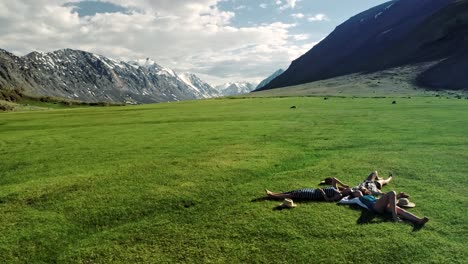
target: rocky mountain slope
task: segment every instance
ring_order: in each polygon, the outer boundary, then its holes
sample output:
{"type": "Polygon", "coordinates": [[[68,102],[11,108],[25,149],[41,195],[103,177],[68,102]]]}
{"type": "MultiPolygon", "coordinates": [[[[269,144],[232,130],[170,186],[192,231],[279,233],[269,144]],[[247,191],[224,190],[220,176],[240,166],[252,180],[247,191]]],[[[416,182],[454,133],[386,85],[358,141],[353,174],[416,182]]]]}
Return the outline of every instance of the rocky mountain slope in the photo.
{"type": "Polygon", "coordinates": [[[468,80],[462,72],[467,61],[468,47],[467,43],[468,35],[468,0],[420,0],[416,1],[402,0],[394,0],[368,10],[353,17],[339,26],[325,39],[305,54],[293,62],[286,72],[275,79],[260,90],[296,85],[353,73],[364,72],[373,72],[400,66],[437,61],[441,62],[419,75],[417,83],[433,89],[468,89],[468,80]]]}
{"type": "Polygon", "coordinates": [[[256,90],[258,90],[262,88],[268,84],[274,79],[284,73],[284,71],[283,69],[279,69],[271,75],[262,81],[257,85],[256,90]]]}
{"type": "Polygon", "coordinates": [[[194,94],[196,94],[198,98],[208,98],[217,97],[221,96],[221,95],[218,90],[217,90],[194,74],[190,73],[181,73],[183,74],[178,74],[178,77],[192,89],[194,94]]]}
{"type": "Polygon", "coordinates": [[[224,84],[216,86],[215,89],[219,91],[219,93],[223,96],[230,96],[240,94],[244,94],[249,93],[255,90],[256,85],[248,82],[229,82],[224,84]]]}
{"type": "Polygon", "coordinates": [[[120,62],[92,53],[68,49],[64,49],[48,53],[33,52],[22,57],[17,56],[4,50],[0,50],[0,87],[19,89],[31,95],[60,97],[89,102],[108,101],[112,102],[147,103],[186,100],[211,97],[217,95],[217,91],[205,85],[195,76],[179,75],[173,71],[148,60],[145,64],[120,62]]]}

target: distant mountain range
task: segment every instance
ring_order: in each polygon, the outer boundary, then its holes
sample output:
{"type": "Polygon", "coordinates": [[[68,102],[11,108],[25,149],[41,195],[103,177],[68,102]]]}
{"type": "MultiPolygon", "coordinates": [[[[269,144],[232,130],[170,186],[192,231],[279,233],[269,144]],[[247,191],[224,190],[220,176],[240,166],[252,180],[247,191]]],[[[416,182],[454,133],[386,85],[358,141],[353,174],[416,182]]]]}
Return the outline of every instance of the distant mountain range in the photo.
{"type": "Polygon", "coordinates": [[[412,65],[424,62],[436,62],[433,66],[418,75],[414,81],[419,85],[429,89],[468,90],[468,78],[465,72],[468,65],[468,0],[394,0],[370,9],[353,17],[339,26],[326,38],[301,57],[294,61],[286,71],[258,91],[307,83],[360,72],[374,72],[400,66],[412,65]]]}
{"type": "Polygon", "coordinates": [[[284,73],[284,70],[282,69],[280,69],[278,70],[264,80],[259,83],[255,89],[258,90],[262,88],[268,84],[277,77],[284,73]]]}
{"type": "Polygon", "coordinates": [[[216,86],[215,89],[219,91],[219,93],[223,96],[228,96],[240,94],[244,94],[249,93],[255,90],[256,85],[252,83],[246,82],[229,82],[224,84],[216,86]]]}
{"type": "Polygon", "coordinates": [[[21,58],[0,48],[0,88],[7,87],[21,90],[31,95],[60,97],[89,102],[108,101],[112,102],[147,103],[186,100],[220,96],[219,92],[193,74],[179,74],[170,69],[165,68],[148,59],[144,63],[132,62],[120,62],[92,53],[77,50],[65,49],[47,53],[32,52],[21,58]]]}
{"type": "Polygon", "coordinates": [[[204,81],[201,80],[197,75],[190,73],[181,73],[183,74],[178,74],[178,77],[186,84],[191,88],[193,89],[193,93],[198,97],[196,98],[209,98],[223,96],[220,92],[204,81]]]}

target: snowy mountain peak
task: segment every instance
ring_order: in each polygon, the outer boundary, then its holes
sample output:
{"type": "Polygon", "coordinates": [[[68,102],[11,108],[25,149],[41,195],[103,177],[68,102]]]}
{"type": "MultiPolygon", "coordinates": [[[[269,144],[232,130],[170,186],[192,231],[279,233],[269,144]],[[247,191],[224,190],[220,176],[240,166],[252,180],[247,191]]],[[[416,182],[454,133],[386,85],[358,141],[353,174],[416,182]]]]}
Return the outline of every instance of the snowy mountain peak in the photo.
{"type": "Polygon", "coordinates": [[[140,59],[132,61],[130,61],[127,63],[136,67],[142,67],[148,69],[159,69],[157,70],[163,69],[163,67],[159,65],[153,60],[149,58],[145,58],[147,59],[140,59]]]}
{"type": "MultiPolygon", "coordinates": [[[[20,57],[0,49],[0,87],[5,86],[22,89],[33,95],[62,97],[90,102],[103,101],[138,103],[145,103],[175,101],[217,97],[224,95],[192,73],[179,73],[169,68],[162,67],[149,58],[125,62],[116,60],[97,54],[78,50],[64,49],[46,53],[42,52],[32,52],[24,56],[20,57]]],[[[251,84],[241,83],[230,83],[231,90],[230,94],[235,94],[249,92],[252,88],[251,84]]]]}
{"type": "Polygon", "coordinates": [[[255,89],[255,84],[247,82],[230,82],[220,85],[219,84],[216,88],[221,94],[225,96],[229,96],[239,94],[244,94],[249,93],[255,89]]]}
{"type": "Polygon", "coordinates": [[[207,83],[203,81],[197,76],[195,74],[189,73],[180,73],[182,74],[177,74],[178,78],[182,80],[188,86],[193,90],[195,94],[199,94],[200,97],[204,98],[208,98],[217,97],[221,95],[217,90],[207,83]]]}

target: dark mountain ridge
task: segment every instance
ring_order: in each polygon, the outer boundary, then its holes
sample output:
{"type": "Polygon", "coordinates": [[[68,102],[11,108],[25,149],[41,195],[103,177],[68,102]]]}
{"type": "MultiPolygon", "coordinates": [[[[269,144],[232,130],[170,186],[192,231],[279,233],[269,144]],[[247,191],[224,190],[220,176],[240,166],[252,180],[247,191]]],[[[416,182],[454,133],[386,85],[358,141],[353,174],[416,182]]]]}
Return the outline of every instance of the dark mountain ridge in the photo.
{"type": "MultiPolygon", "coordinates": [[[[373,72],[399,66],[447,59],[467,49],[466,43],[467,17],[467,0],[420,0],[416,1],[404,0],[394,0],[370,9],[353,17],[339,26],[325,39],[305,54],[293,62],[286,72],[275,79],[260,90],[264,90],[300,84],[321,80],[358,72],[373,72]]],[[[418,79],[418,82],[434,89],[433,81],[426,78],[418,79]]],[[[453,87],[444,87],[454,89],[462,89],[462,86],[458,85],[453,87]]],[[[436,64],[435,68],[441,66],[436,64]]]]}

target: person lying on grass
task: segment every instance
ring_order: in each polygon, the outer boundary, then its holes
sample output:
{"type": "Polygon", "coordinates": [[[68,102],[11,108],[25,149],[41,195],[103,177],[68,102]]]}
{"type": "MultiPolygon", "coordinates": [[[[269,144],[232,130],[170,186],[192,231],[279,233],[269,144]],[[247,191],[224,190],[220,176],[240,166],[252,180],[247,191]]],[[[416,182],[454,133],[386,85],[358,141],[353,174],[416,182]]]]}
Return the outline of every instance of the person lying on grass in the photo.
{"type": "Polygon", "coordinates": [[[362,187],[364,187],[370,191],[372,195],[383,195],[382,191],[381,190],[383,186],[387,184],[393,179],[393,175],[391,173],[389,176],[386,180],[378,176],[378,171],[372,171],[364,181],[357,186],[352,188],[354,192],[358,190],[362,187]]]}
{"type": "Polygon", "coordinates": [[[336,181],[332,187],[313,189],[315,188],[305,188],[286,192],[280,193],[272,192],[266,189],[267,198],[274,199],[278,200],[287,198],[300,200],[307,201],[322,201],[324,200],[330,202],[335,202],[341,200],[342,198],[351,194],[351,189],[346,186],[338,187],[336,181]]]}
{"type": "Polygon", "coordinates": [[[325,184],[332,185],[332,187],[313,189],[315,188],[305,188],[281,193],[277,193],[266,190],[267,198],[272,199],[276,199],[278,200],[287,198],[294,199],[309,201],[320,201],[335,202],[341,200],[342,198],[352,194],[352,190],[346,185],[336,178],[327,178],[320,184],[325,184]]]}
{"type": "MultiPolygon", "coordinates": [[[[378,173],[379,172],[375,171],[370,174],[366,180],[357,186],[351,188],[336,178],[327,178],[320,182],[321,185],[331,185],[336,188],[341,188],[337,186],[340,186],[344,189],[350,189],[349,193],[351,196],[358,191],[361,191],[363,188],[367,190],[368,194],[376,196],[380,196],[386,194],[381,191],[382,186],[387,184],[391,181],[392,177],[391,175],[387,180],[378,177],[378,173]],[[370,186],[371,190],[365,186],[370,186]]],[[[409,198],[410,196],[404,192],[401,192],[397,195],[397,199],[404,198],[409,198]]],[[[342,197],[344,197],[349,194],[347,194],[342,197]]]]}
{"type": "Polygon", "coordinates": [[[379,199],[372,195],[370,191],[364,187],[361,187],[359,191],[354,191],[352,196],[356,198],[351,198],[347,197],[338,202],[340,204],[357,204],[366,209],[372,212],[379,214],[383,214],[389,211],[392,215],[392,220],[396,222],[400,222],[400,218],[408,220],[414,223],[422,226],[429,221],[428,217],[421,218],[403,209],[397,205],[397,198],[398,196],[395,191],[391,191],[385,194],[379,199]]]}
{"type": "MultiPolygon", "coordinates": [[[[352,192],[358,191],[363,187],[370,191],[372,195],[377,196],[384,195],[384,194],[381,190],[383,186],[389,183],[393,178],[392,174],[386,179],[379,177],[378,172],[379,171],[374,171],[369,174],[369,175],[363,182],[356,186],[351,188],[352,192]]],[[[320,183],[321,184],[325,184],[335,186],[336,184],[340,184],[344,187],[349,188],[349,186],[342,183],[339,179],[335,178],[326,178],[325,180],[320,183]]],[[[407,195],[402,193],[401,197],[407,198],[409,197],[407,195]]]]}
{"type": "MultiPolygon", "coordinates": [[[[330,202],[340,201],[344,197],[351,195],[355,192],[364,188],[369,190],[363,186],[369,186],[374,190],[368,194],[380,195],[384,194],[380,190],[382,187],[390,182],[392,178],[392,175],[386,180],[378,176],[378,171],[373,171],[363,183],[355,187],[351,188],[336,178],[327,178],[319,184],[325,184],[332,185],[332,187],[314,189],[312,188],[306,188],[280,193],[272,192],[266,189],[267,198],[280,200],[286,198],[310,201],[319,201],[324,200],[330,202]]],[[[404,193],[399,193],[397,198],[408,198],[409,196],[404,193]]]]}

